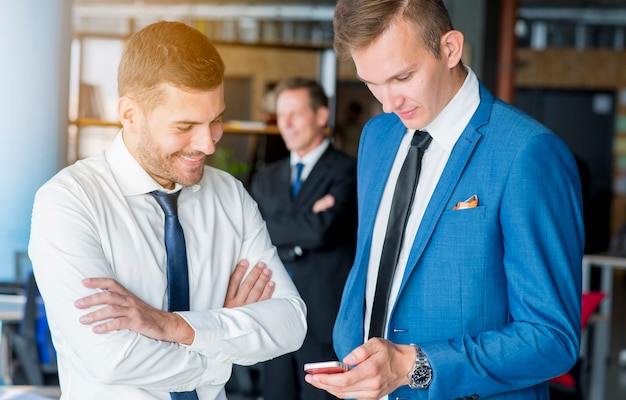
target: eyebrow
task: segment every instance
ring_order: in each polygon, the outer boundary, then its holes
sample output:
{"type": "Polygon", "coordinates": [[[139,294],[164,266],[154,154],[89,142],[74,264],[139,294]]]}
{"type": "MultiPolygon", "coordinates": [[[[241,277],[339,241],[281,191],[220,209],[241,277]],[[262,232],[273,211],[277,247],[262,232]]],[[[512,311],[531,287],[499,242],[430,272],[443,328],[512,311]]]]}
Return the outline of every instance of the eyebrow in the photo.
{"type": "MultiPolygon", "coordinates": [[[[178,120],[176,121],[172,121],[173,124],[194,125],[198,125],[202,123],[201,122],[189,120],[178,120]]],[[[223,117],[226,111],[226,109],[225,109],[210,122],[212,122],[223,117]]]]}
{"type": "Polygon", "coordinates": [[[216,116],[212,121],[214,121],[218,119],[221,119],[224,115],[226,111],[226,108],[224,108],[221,113],[216,116]]]}
{"type": "MultiPolygon", "coordinates": [[[[388,78],[384,81],[381,83],[388,83],[396,79],[401,76],[414,72],[416,68],[414,67],[416,66],[412,65],[408,67],[407,67],[402,70],[399,71],[388,78]]],[[[371,84],[374,82],[370,82],[360,77],[357,72],[357,79],[361,81],[362,83],[367,84],[371,84]]]]}

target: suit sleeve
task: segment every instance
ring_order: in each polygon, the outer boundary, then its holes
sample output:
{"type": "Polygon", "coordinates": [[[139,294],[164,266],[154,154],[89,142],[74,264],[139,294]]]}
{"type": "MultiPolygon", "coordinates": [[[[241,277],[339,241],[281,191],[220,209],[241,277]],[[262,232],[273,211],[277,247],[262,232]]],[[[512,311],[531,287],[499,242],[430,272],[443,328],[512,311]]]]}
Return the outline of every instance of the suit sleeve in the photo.
{"type": "Polygon", "coordinates": [[[497,329],[485,330],[476,335],[463,335],[444,340],[420,343],[431,363],[434,373],[434,379],[428,391],[428,398],[453,398],[478,394],[483,397],[534,386],[568,370],[577,360],[580,342],[581,261],[584,243],[582,223],[580,183],[574,160],[565,145],[555,135],[538,135],[529,140],[510,165],[510,169],[500,205],[499,215],[503,247],[503,267],[506,280],[506,296],[509,312],[509,323],[497,329]]]}
{"type": "Polygon", "coordinates": [[[318,179],[312,175],[307,179],[316,179],[313,195],[303,199],[294,204],[287,204],[277,199],[276,191],[268,189],[271,178],[267,174],[263,177],[253,181],[251,193],[258,203],[275,246],[279,248],[299,246],[306,251],[318,250],[333,246],[344,241],[347,235],[353,235],[352,229],[356,224],[356,161],[343,157],[340,162],[334,163],[329,173],[318,179]],[[335,198],[335,205],[326,211],[318,213],[313,213],[312,209],[314,202],[328,193],[335,198]]]}

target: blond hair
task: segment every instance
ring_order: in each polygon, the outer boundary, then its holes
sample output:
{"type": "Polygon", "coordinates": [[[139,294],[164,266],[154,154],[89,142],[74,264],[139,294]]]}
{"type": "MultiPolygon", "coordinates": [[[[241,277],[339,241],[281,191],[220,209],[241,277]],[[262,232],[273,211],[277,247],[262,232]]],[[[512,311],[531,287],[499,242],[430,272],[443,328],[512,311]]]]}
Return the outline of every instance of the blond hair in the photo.
{"type": "Polygon", "coordinates": [[[162,21],[147,26],[130,37],[123,52],[118,71],[118,93],[120,97],[127,96],[132,98],[149,114],[161,99],[163,84],[168,84],[186,90],[208,91],[217,87],[223,82],[225,66],[217,50],[208,37],[197,30],[181,22],[172,22],[162,21]]]}
{"type": "Polygon", "coordinates": [[[442,0],[339,0],[335,8],[333,21],[334,29],[334,48],[339,58],[348,58],[352,51],[362,49],[370,44],[389,28],[392,22],[397,19],[401,19],[411,24],[423,40],[425,46],[439,59],[440,55],[440,41],[442,36],[453,28],[449,14],[442,0]]]}

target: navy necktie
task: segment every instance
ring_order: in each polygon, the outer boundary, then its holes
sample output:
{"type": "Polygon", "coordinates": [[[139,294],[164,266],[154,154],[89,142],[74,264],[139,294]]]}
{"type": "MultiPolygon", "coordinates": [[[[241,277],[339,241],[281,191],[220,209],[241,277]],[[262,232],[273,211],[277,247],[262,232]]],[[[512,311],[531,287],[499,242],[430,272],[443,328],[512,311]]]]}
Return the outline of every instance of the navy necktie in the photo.
{"type": "Polygon", "coordinates": [[[304,164],[300,162],[296,164],[296,174],[294,182],[292,186],[292,196],[294,199],[297,195],[300,189],[302,183],[301,179],[302,173],[303,167],[304,169],[304,164]]]}
{"type": "MultiPolygon", "coordinates": [[[[177,213],[177,199],[180,192],[170,193],[155,191],[150,193],[154,197],[165,213],[164,234],[166,251],[167,263],[168,299],[168,311],[185,311],[189,310],[189,287],[188,270],[186,248],[184,234],[177,213]]],[[[170,395],[172,400],[198,400],[196,390],[187,392],[172,392],[170,395]]]]}
{"type": "Polygon", "coordinates": [[[402,167],[395,187],[379,268],[375,294],[373,304],[370,324],[369,337],[383,337],[387,318],[387,308],[391,287],[403,240],[404,233],[410,212],[421,168],[421,161],[424,153],[432,140],[431,136],[425,131],[415,131],[410,148],[402,167]]]}

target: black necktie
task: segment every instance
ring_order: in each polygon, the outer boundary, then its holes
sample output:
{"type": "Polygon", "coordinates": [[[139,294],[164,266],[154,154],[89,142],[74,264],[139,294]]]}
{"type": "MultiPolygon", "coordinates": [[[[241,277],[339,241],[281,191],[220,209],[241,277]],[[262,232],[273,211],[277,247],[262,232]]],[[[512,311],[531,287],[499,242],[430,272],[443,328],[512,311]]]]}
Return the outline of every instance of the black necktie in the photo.
{"type": "Polygon", "coordinates": [[[408,154],[402,166],[394,192],[385,239],[383,245],[370,323],[369,337],[383,337],[387,318],[387,308],[391,286],[403,239],[421,168],[421,161],[425,151],[433,138],[427,132],[415,131],[408,154]]]}
{"type": "MultiPolygon", "coordinates": [[[[150,193],[159,204],[165,213],[164,234],[166,251],[167,263],[168,299],[168,311],[185,311],[189,310],[189,287],[188,270],[186,248],[183,230],[178,218],[177,211],[177,199],[180,192],[170,193],[155,191],[150,193]]],[[[187,392],[172,392],[170,395],[172,400],[198,400],[196,390],[187,392]]]]}
{"type": "Polygon", "coordinates": [[[300,189],[301,185],[301,179],[302,171],[304,167],[304,164],[300,162],[296,164],[296,174],[294,182],[292,186],[292,196],[294,199],[297,195],[300,189]]]}

